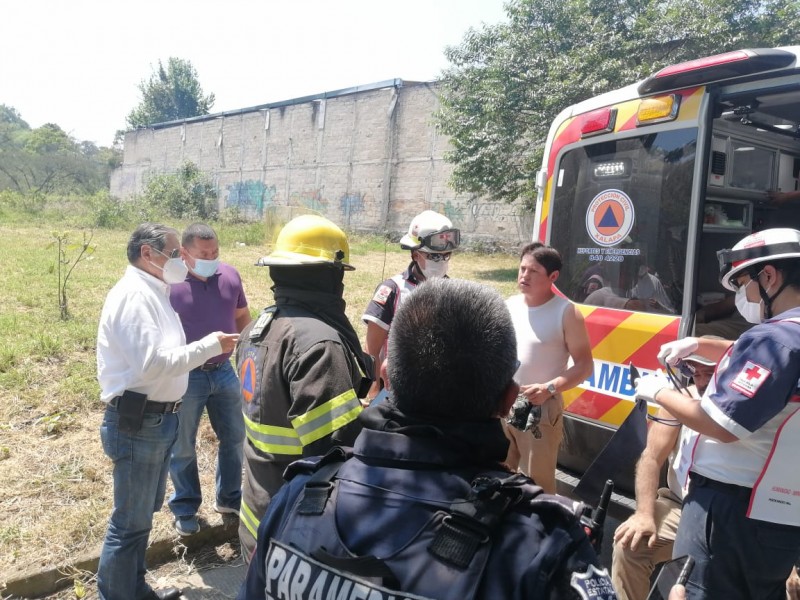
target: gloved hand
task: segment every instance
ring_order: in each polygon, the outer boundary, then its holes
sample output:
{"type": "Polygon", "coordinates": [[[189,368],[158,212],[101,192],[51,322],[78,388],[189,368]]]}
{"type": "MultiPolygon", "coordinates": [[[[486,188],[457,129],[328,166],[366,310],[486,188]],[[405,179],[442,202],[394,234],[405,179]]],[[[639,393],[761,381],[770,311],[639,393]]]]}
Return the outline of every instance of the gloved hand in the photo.
{"type": "Polygon", "coordinates": [[[649,402],[656,402],[655,397],[658,392],[665,388],[672,389],[673,387],[670,381],[662,371],[656,371],[643,376],[636,381],[636,397],[643,399],[649,402]]]}
{"type": "Polygon", "coordinates": [[[687,337],[671,342],[662,345],[657,356],[659,362],[663,365],[675,366],[680,360],[692,354],[698,347],[698,342],[697,338],[691,337],[687,337]]]}

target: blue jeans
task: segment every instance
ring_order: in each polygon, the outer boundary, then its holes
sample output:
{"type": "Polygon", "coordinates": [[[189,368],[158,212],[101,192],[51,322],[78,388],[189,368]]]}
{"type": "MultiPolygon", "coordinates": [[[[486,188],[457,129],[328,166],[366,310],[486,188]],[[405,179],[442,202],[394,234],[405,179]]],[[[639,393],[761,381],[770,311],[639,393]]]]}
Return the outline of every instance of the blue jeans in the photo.
{"type": "Polygon", "coordinates": [[[101,439],[105,453],[113,462],[114,505],[100,557],[98,569],[98,589],[101,600],[140,599],[152,590],[145,580],[145,555],[154,512],[160,509],[164,500],[170,452],[177,435],[178,419],[177,414],[144,414],[141,430],[133,434],[119,431],[117,409],[107,406],[101,430],[101,439]]]}
{"type": "Polygon", "coordinates": [[[192,370],[189,375],[189,381],[179,416],[180,421],[177,441],[174,445],[170,462],[170,475],[176,491],[169,500],[169,506],[176,518],[196,515],[202,500],[196,453],[196,437],[203,410],[207,410],[211,425],[219,441],[216,471],[216,505],[239,510],[241,499],[243,448],[245,429],[241,406],[239,380],[230,363],[226,362],[219,369],[212,371],[192,370]]]}

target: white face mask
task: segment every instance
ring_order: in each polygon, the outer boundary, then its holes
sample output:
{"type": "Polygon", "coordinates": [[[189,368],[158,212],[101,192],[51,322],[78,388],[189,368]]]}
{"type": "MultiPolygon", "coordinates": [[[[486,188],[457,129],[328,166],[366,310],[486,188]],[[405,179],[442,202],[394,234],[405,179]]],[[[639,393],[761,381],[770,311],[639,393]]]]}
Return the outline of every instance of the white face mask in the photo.
{"type": "Polygon", "coordinates": [[[435,262],[431,260],[425,260],[426,266],[423,268],[420,264],[420,269],[426,278],[426,279],[441,278],[447,274],[449,262],[445,261],[435,262]]]}
{"type": "Polygon", "coordinates": [[[744,319],[750,323],[757,324],[762,323],[761,310],[761,302],[752,302],[747,299],[746,292],[746,288],[755,280],[751,280],[746,284],[738,288],[735,295],[735,304],[737,309],[744,319]]]}
{"type": "MultiPolygon", "coordinates": [[[[149,260],[150,264],[162,270],[162,278],[165,283],[170,284],[175,284],[182,283],[185,279],[188,273],[188,268],[181,258],[168,258],[163,268],[149,260]]],[[[167,256],[166,254],[154,248],[157,252],[163,256],[167,256]]]]}
{"type": "Polygon", "coordinates": [[[191,270],[198,276],[206,278],[213,276],[216,272],[219,263],[219,259],[209,260],[194,258],[195,265],[191,270]]]}

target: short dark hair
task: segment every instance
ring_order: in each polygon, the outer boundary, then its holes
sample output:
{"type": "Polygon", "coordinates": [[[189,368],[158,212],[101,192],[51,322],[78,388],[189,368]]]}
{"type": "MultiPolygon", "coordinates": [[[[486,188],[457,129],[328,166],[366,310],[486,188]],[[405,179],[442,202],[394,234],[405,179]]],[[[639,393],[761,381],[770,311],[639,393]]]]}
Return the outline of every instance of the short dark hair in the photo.
{"type": "Polygon", "coordinates": [[[548,275],[552,274],[555,271],[561,271],[563,264],[561,254],[556,249],[539,242],[533,242],[522,248],[520,255],[520,260],[527,255],[531,256],[544,268],[548,275]]]}
{"type": "Polygon", "coordinates": [[[498,415],[504,394],[517,368],[516,338],[510,314],[501,296],[491,288],[464,280],[437,278],[423,282],[403,301],[394,317],[389,337],[388,370],[394,403],[404,413],[456,420],[472,420],[490,418],[498,415]]]}
{"type": "Polygon", "coordinates": [[[162,252],[166,244],[166,239],[169,234],[174,234],[177,238],[178,232],[174,228],[156,223],[142,223],[135,229],[130,238],[127,247],[127,257],[130,264],[135,264],[141,256],[141,246],[148,245],[162,252]]]}
{"type": "Polygon", "coordinates": [[[182,236],[181,244],[185,247],[193,244],[195,238],[198,238],[202,240],[216,240],[217,236],[214,230],[206,224],[202,223],[193,223],[186,228],[182,236]]]}

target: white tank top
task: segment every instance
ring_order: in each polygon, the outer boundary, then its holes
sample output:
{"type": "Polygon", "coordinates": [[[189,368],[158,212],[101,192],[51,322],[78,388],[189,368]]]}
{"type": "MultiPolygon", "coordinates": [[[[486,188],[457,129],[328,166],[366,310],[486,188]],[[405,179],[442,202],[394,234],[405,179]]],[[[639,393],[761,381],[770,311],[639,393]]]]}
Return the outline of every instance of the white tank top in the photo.
{"type": "Polygon", "coordinates": [[[565,311],[572,306],[570,301],[557,295],[544,304],[536,307],[527,307],[523,294],[510,297],[506,302],[512,317],[516,335],[518,359],[521,365],[517,373],[517,381],[522,385],[547,382],[561,374],[567,367],[570,356],[565,342],[563,321],[565,311]]]}

